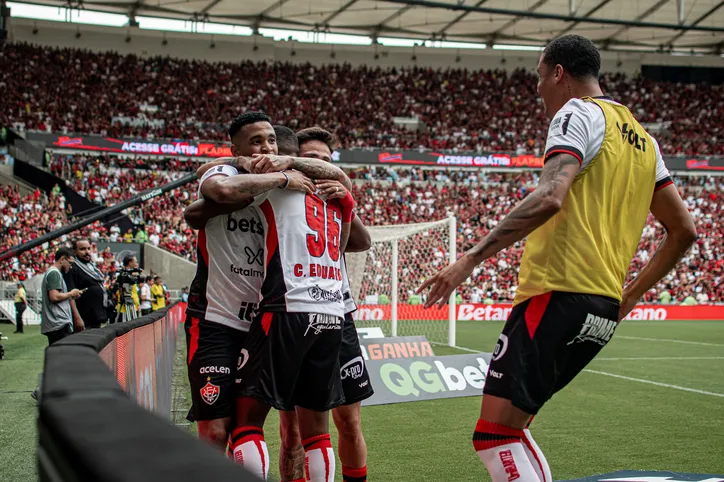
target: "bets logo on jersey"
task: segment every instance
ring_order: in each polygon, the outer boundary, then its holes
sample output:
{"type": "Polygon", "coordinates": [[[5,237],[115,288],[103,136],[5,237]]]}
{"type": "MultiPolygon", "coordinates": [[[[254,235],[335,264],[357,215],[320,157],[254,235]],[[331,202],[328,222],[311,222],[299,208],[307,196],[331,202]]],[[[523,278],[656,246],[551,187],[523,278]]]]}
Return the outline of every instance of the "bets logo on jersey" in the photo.
{"type": "Polygon", "coordinates": [[[232,215],[228,215],[227,220],[227,224],[226,229],[233,232],[237,230],[244,233],[252,233],[264,236],[264,229],[262,224],[258,221],[254,219],[234,219],[232,215]]]}

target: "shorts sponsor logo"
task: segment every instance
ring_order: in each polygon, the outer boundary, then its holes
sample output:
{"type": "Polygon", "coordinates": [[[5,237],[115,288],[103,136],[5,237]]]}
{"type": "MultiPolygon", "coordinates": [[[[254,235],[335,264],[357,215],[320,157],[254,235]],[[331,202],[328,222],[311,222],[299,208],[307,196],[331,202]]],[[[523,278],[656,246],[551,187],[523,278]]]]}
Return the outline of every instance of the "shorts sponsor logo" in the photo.
{"type": "Polygon", "coordinates": [[[311,298],[317,301],[342,302],[342,294],[339,290],[337,291],[331,291],[325,290],[316,285],[307,289],[311,298]]]}
{"type": "Polygon", "coordinates": [[[231,263],[230,267],[230,271],[233,273],[249,277],[263,277],[263,273],[261,270],[257,270],[252,268],[248,268],[238,267],[231,263]]]}
{"type": "Polygon", "coordinates": [[[205,367],[201,367],[199,371],[200,374],[230,374],[231,370],[227,367],[219,366],[209,366],[205,367]]]}
{"type": "Polygon", "coordinates": [[[501,334],[496,344],[493,355],[492,360],[495,361],[500,360],[505,354],[507,350],[508,346],[508,338],[506,334],[501,334]]]}
{"type": "Polygon", "coordinates": [[[324,330],[341,330],[342,324],[342,319],[332,315],[325,314],[309,313],[309,324],[305,332],[305,337],[311,329],[314,335],[319,335],[324,330]]]}
{"type": "Polygon", "coordinates": [[[489,369],[488,374],[488,376],[490,376],[497,379],[502,379],[504,375],[503,374],[492,369],[489,369]]]}
{"type": "Polygon", "coordinates": [[[568,345],[590,341],[598,344],[602,346],[606,345],[613,335],[618,322],[607,319],[588,313],[580,332],[568,345]]]}
{"type": "Polygon", "coordinates": [[[508,481],[510,482],[516,480],[520,478],[520,474],[518,470],[511,450],[504,450],[499,453],[499,456],[505,471],[508,475],[508,481]]]}
{"type": "Polygon", "coordinates": [[[206,385],[200,389],[200,393],[203,401],[209,405],[213,405],[217,401],[220,394],[220,386],[212,384],[210,381],[210,377],[208,376],[206,385]]]}
{"type": "Polygon", "coordinates": [[[343,380],[350,376],[353,379],[357,379],[361,377],[364,373],[364,361],[362,357],[358,356],[349,361],[343,365],[340,369],[341,379],[343,380]]]}

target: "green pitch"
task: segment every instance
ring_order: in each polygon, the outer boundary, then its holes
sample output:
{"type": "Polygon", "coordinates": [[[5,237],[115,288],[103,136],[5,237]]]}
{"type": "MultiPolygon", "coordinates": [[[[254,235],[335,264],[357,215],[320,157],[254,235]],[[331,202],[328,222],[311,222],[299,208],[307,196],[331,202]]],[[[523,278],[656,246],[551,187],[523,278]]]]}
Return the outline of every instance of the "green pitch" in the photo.
{"type": "MultiPolygon", "coordinates": [[[[555,478],[559,480],[624,469],[670,470],[679,472],[724,473],[724,322],[680,321],[627,321],[620,326],[614,339],[580,376],[543,409],[532,426],[534,436],[546,454],[555,478]]],[[[472,481],[489,480],[472,447],[470,439],[479,412],[479,398],[473,397],[363,408],[363,426],[368,445],[370,480],[383,482],[410,481],[472,481]]],[[[0,324],[0,330],[10,337],[5,343],[7,360],[0,361],[0,474],[3,481],[26,481],[35,479],[35,403],[30,397],[41,369],[45,340],[34,326],[23,336],[9,334],[13,326],[0,324]]],[[[458,345],[490,352],[501,329],[502,322],[459,322],[457,333],[458,345]]],[[[181,425],[190,401],[183,363],[184,342],[180,339],[174,391],[175,405],[174,420],[181,425]]],[[[278,457],[278,418],[271,415],[266,431],[271,458],[278,457]]],[[[457,351],[435,346],[436,354],[451,354],[457,351]]],[[[180,426],[181,430],[195,431],[195,425],[180,426]]]]}

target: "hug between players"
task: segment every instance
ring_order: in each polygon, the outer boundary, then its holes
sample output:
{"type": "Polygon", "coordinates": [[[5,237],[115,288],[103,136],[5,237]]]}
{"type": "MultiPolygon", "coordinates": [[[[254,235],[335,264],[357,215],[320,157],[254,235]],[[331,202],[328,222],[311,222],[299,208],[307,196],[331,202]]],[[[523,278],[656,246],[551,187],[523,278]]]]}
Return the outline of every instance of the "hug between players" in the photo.
{"type": "MultiPolygon", "coordinates": [[[[356,310],[345,268],[344,253],[369,250],[371,237],[355,213],[349,178],[330,161],[337,144],[333,133],[316,126],[294,132],[259,112],[246,112],[234,120],[229,128],[233,156],[201,166],[198,199],[184,211],[186,222],[198,231],[198,269],[190,288],[186,321],[188,373],[199,436],[266,481],[271,461],[264,438],[264,423],[271,407],[280,412],[281,449],[278,463],[282,481],[332,482],[337,464],[330,438],[329,410],[339,436],[337,449],[344,482],[367,481],[367,450],[361,427],[360,403],[374,393],[366,370],[348,377],[339,370],[362,353],[351,314],[356,310]]],[[[615,329],[644,293],[673,268],[696,238],[695,226],[667,171],[656,141],[642,128],[627,108],[604,94],[598,83],[600,55],[591,40],[570,34],[552,41],[539,57],[537,90],[551,119],[540,182],[479,244],[419,286],[427,308],[444,306],[453,290],[467,279],[475,267],[503,249],[527,238],[514,306],[497,343],[483,391],[481,409],[473,437],[474,448],[494,481],[553,482],[548,462],[528,429],[535,415],[550,398],[569,383],[611,339],[615,329]],[[629,285],[622,286],[649,212],[667,229],[654,257],[629,285]]]]}

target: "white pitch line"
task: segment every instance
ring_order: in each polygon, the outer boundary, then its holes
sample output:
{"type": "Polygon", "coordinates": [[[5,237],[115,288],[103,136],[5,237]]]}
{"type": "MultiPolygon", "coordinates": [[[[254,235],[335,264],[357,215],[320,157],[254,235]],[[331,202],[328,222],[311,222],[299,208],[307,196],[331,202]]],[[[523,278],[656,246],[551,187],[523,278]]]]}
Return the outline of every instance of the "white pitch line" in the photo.
{"type": "Polygon", "coordinates": [[[668,388],[694,393],[724,398],[724,394],[678,386],[644,379],[629,377],[621,375],[605,372],[595,370],[585,369],[583,371],[591,373],[603,375],[621,379],[643,383],[668,388]]]}
{"type": "Polygon", "coordinates": [[[594,358],[594,361],[616,361],[639,360],[724,360],[724,356],[719,357],[625,357],[615,358],[607,357],[598,357],[594,358]]]}
{"type": "Polygon", "coordinates": [[[618,339],[641,340],[646,341],[667,342],[685,344],[708,346],[724,347],[724,344],[708,343],[702,342],[698,342],[682,340],[668,339],[651,338],[617,335],[615,335],[615,338],[618,339]]]}

